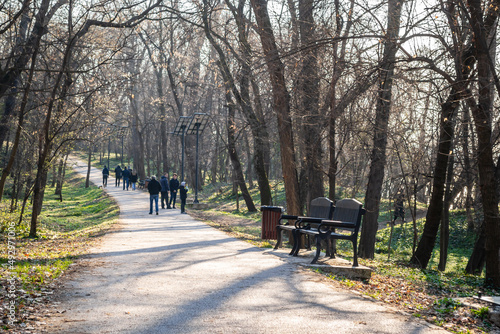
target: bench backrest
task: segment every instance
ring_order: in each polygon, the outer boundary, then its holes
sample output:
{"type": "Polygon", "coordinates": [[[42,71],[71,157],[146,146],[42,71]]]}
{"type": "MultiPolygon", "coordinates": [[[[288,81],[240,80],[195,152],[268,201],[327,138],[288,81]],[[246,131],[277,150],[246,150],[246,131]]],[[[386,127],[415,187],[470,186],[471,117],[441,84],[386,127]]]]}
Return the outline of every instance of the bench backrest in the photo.
{"type": "Polygon", "coordinates": [[[354,199],[342,199],[344,200],[337,201],[335,211],[333,212],[333,216],[332,220],[338,220],[344,222],[349,222],[357,224],[353,232],[357,233],[361,224],[361,219],[365,212],[365,209],[362,208],[362,203],[354,199]]]}
{"type": "Polygon", "coordinates": [[[333,201],[325,197],[321,197],[314,199],[311,201],[310,208],[309,217],[329,219],[332,219],[332,216],[334,212],[335,207],[333,201]]]}

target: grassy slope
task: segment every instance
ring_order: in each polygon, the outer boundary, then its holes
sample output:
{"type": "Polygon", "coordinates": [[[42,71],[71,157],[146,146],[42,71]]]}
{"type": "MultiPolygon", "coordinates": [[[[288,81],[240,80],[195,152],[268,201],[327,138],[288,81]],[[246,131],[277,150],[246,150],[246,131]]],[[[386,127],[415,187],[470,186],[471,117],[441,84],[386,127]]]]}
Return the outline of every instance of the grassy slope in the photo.
{"type": "MultiPolygon", "coordinates": [[[[2,234],[0,241],[5,246],[7,242],[6,228],[12,221],[16,226],[16,258],[14,270],[8,271],[5,265],[8,261],[6,252],[2,252],[0,256],[0,262],[2,266],[0,270],[0,281],[2,286],[6,286],[6,279],[12,276],[16,277],[16,291],[17,320],[19,325],[23,323],[30,323],[30,315],[45,302],[47,302],[55,287],[57,278],[68,269],[77,257],[86,253],[90,247],[99,239],[95,238],[105,233],[116,220],[119,213],[118,207],[102,190],[92,186],[88,188],[84,187],[85,181],[69,169],[63,189],[63,202],[59,201],[52,187],[46,187],[43,210],[39,218],[37,239],[28,239],[30,213],[28,209],[21,224],[17,225],[19,217],[19,209],[9,213],[10,200],[1,201],[0,216],[2,234]]],[[[8,301],[4,288],[0,293],[0,305],[8,301]]],[[[2,309],[2,319],[6,319],[6,310],[2,309]]],[[[8,325],[3,328],[8,330],[8,325]]]]}

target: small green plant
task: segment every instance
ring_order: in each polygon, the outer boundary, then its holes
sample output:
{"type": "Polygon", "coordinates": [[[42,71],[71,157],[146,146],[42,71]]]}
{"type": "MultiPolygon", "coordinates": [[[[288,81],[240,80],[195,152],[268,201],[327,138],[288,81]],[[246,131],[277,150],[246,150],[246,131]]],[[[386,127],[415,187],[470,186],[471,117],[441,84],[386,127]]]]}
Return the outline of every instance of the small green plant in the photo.
{"type": "Polygon", "coordinates": [[[434,305],[436,306],[435,309],[438,312],[442,314],[449,314],[454,312],[458,307],[462,306],[462,304],[458,301],[457,301],[452,298],[445,297],[445,298],[440,299],[435,301],[434,305]]]}
{"type": "Polygon", "coordinates": [[[482,307],[479,309],[471,309],[471,312],[474,316],[483,320],[487,319],[489,312],[489,308],[487,307],[482,307]]]}

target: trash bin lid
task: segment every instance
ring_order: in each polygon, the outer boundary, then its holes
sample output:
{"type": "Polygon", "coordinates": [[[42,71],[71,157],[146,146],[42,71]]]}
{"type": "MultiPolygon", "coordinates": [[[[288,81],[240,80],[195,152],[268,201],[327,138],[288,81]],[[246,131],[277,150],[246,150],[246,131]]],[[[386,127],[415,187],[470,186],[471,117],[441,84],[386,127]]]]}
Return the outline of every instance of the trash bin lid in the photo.
{"type": "Polygon", "coordinates": [[[270,211],[281,212],[283,211],[283,207],[279,206],[261,206],[261,211],[270,211]]]}

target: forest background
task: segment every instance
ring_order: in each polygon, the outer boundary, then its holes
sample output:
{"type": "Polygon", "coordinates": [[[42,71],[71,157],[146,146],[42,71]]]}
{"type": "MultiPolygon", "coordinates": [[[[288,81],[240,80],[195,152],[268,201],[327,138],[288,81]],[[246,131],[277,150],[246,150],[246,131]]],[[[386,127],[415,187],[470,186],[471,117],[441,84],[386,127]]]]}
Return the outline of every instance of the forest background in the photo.
{"type": "MultiPolygon", "coordinates": [[[[46,186],[51,181],[60,197],[68,154],[78,150],[100,154],[104,166],[111,150],[127,158],[141,178],[181,170],[181,139],[171,134],[180,117],[207,112],[211,119],[201,137],[199,178],[201,187],[208,183],[233,182],[241,191],[248,211],[258,210],[247,189],[257,183],[261,205],[273,205],[272,185],[284,184],[287,213],[304,214],[311,199],[326,195],[331,199],[362,196],[367,210],[361,233],[360,256],[374,258],[381,200],[403,193],[413,220],[411,264],[426,269],[439,233],[441,270],[446,269],[450,209],[463,209],[466,213],[466,229],[475,233],[477,241],[466,269],[468,273],[481,274],[485,268],[485,282],[500,288],[500,225],[498,209],[500,170],[498,108],[500,88],[496,44],[500,0],[407,1],[316,1],[312,0],[284,1],[149,1],[4,0],[0,2],[0,152],[1,164],[0,193],[4,210],[30,209],[29,237],[36,237],[46,186]],[[428,204],[424,228],[416,228],[416,202],[428,204]]],[[[186,136],[186,180],[192,184],[195,179],[195,136],[186,136]]]]}

